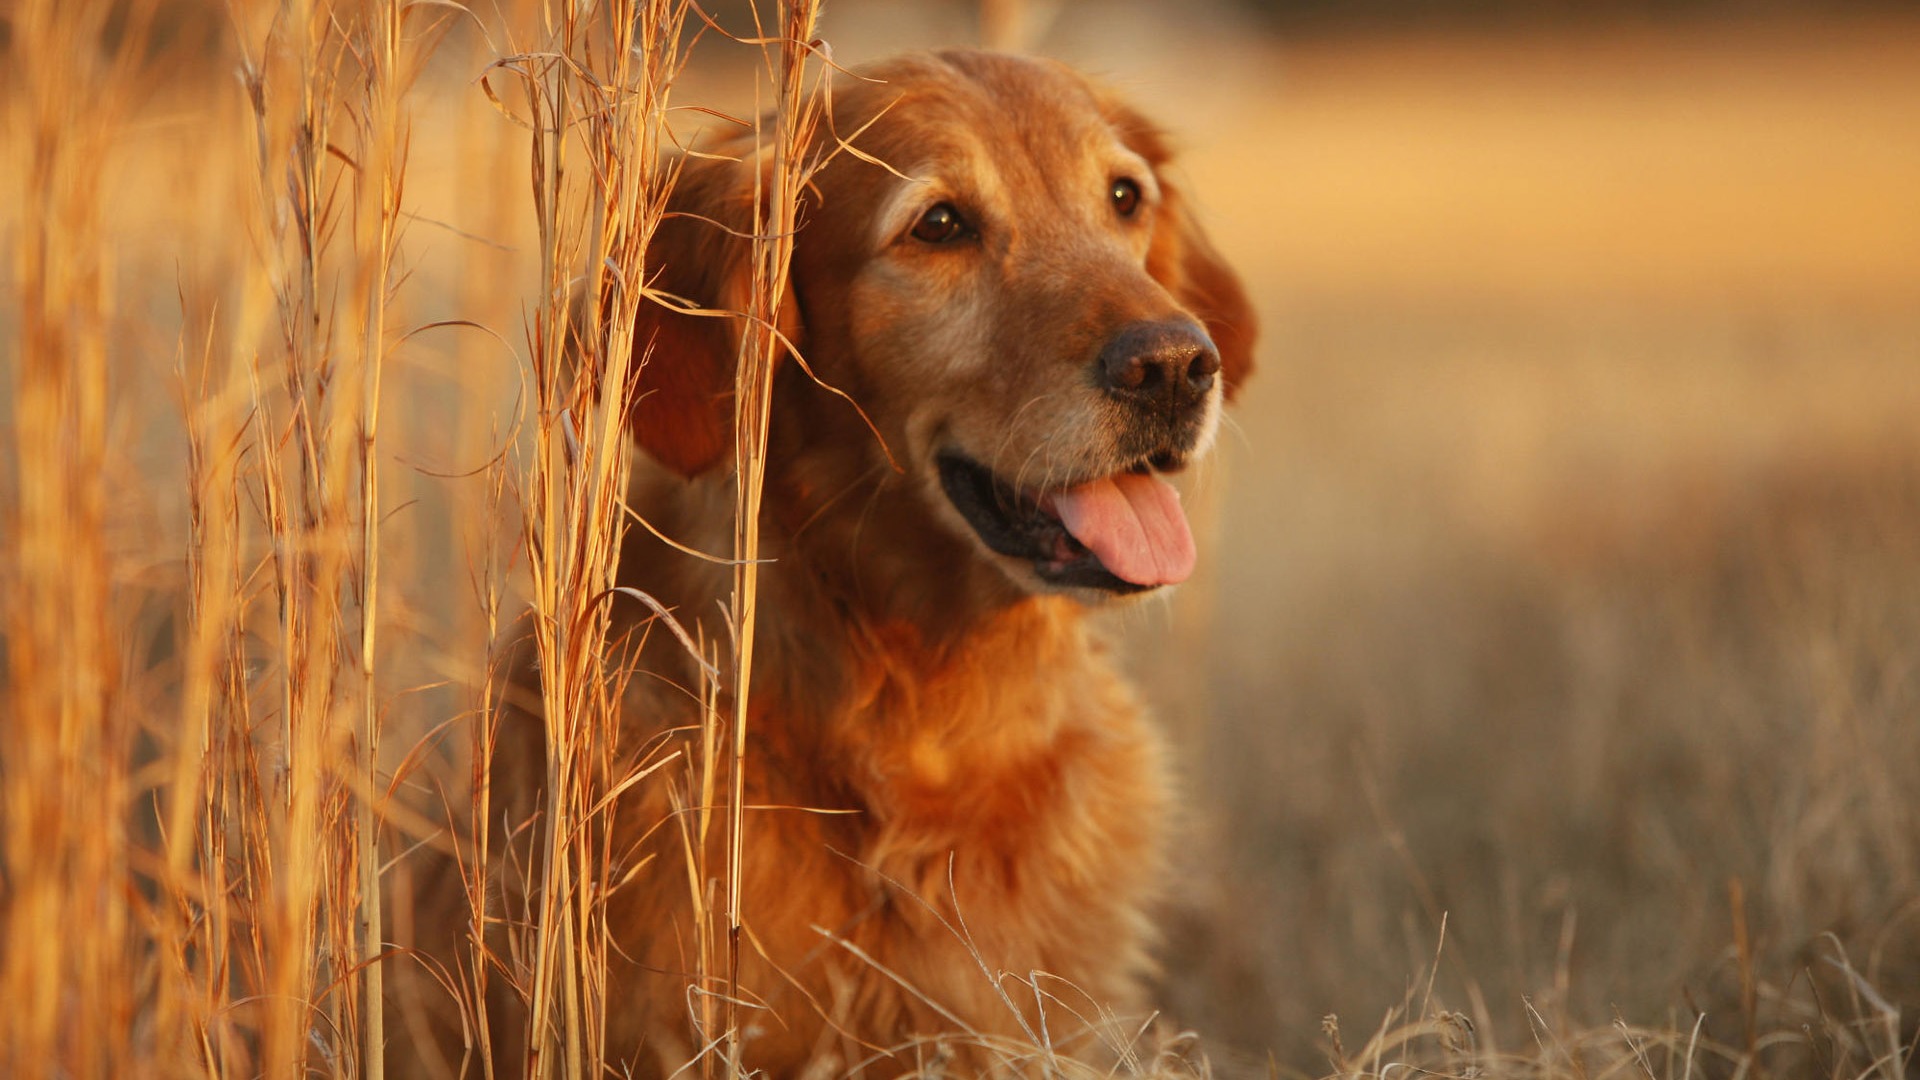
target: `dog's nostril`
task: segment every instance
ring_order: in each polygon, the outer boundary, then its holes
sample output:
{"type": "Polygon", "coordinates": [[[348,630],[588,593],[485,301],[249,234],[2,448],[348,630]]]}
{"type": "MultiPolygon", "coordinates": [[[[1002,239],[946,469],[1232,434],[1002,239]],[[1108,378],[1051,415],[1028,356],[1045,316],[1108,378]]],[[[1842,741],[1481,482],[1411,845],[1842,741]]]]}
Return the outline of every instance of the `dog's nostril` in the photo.
{"type": "Polygon", "coordinates": [[[1204,385],[1220,368],[1220,362],[1216,353],[1210,349],[1202,349],[1187,367],[1187,378],[1197,385],[1204,385]]]}
{"type": "Polygon", "coordinates": [[[1126,371],[1120,383],[1126,389],[1150,392],[1160,389],[1170,381],[1170,363],[1150,356],[1136,356],[1129,361],[1126,371]]]}
{"type": "Polygon", "coordinates": [[[1196,395],[1204,394],[1211,389],[1214,378],[1220,367],[1220,363],[1216,353],[1210,349],[1203,349],[1186,365],[1185,378],[1188,389],[1196,395]]]}

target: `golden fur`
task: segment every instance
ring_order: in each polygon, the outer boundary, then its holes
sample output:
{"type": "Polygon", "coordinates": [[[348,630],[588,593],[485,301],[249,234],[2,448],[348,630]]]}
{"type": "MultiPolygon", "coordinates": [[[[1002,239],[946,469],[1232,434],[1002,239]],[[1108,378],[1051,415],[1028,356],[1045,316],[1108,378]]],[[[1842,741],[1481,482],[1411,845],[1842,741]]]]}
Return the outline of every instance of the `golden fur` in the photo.
{"type": "MultiPolygon", "coordinates": [[[[874,424],[788,361],[776,376],[762,532],[761,602],[749,732],[743,958],[747,1065],[773,1076],[901,1073],[958,1030],[1010,1038],[1038,1019],[1035,990],[984,974],[1006,972],[1065,1002],[1049,1018],[1059,1032],[1093,1005],[1139,1015],[1151,937],[1147,912],[1161,888],[1167,791],[1161,744],[1083,617],[1099,590],[1048,585],[1028,566],[989,551],[942,491],[934,457],[955,447],[1021,487],[1039,490],[1117,471],[1157,446],[1087,376],[1116,327],[1161,319],[1205,325],[1221,371],[1181,421],[1180,462],[1206,451],[1224,398],[1248,374],[1254,321],[1239,284],[1200,231],[1172,178],[1162,135],[1102,89],[1055,63],[962,51],[900,58],[837,86],[832,129],[861,134],[856,145],[912,179],[842,153],[815,179],[804,199],[785,328],[820,379],[852,396],[874,424]],[[928,206],[958,205],[979,232],[966,246],[924,244],[909,235],[928,206]],[[1137,184],[1140,211],[1116,213],[1115,176],[1137,184]]],[[[633,390],[635,437],[656,464],[638,469],[634,507],[664,534],[708,552],[730,548],[731,380],[738,326],[646,306],[640,336],[654,349],[633,390]]],[[[712,1036],[692,1028],[686,975],[696,967],[685,848],[661,783],[647,783],[619,811],[623,848],[654,861],[614,895],[610,1057],[646,1075],[671,1073],[712,1036]]],[[[705,306],[736,306],[744,288],[754,165],[689,157],[649,259],[663,269],[655,287],[705,306]]],[[[731,573],[635,533],[623,558],[622,577],[724,640],[714,615],[731,573]]],[[[683,657],[658,634],[624,707],[637,736],[696,724],[683,657]]],[[[707,865],[723,873],[723,829],[714,828],[707,865]]]]}

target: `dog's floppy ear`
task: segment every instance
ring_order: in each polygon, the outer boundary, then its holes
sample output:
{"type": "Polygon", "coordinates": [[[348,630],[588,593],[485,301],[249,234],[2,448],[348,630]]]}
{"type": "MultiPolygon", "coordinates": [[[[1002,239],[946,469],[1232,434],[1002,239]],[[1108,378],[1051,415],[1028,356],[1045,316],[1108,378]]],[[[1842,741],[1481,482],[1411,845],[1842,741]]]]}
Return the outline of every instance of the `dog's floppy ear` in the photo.
{"type": "Polygon", "coordinates": [[[1108,97],[1104,111],[1126,145],[1149,162],[1161,192],[1147,264],[1148,273],[1172,292],[1181,304],[1202,320],[1220,355],[1225,395],[1230,401],[1252,371],[1258,320],[1237,273],[1225,262],[1203,230],[1179,186],[1168,174],[1173,152],[1163,131],[1131,108],[1108,97]]]}
{"type": "MultiPolygon", "coordinates": [[[[629,421],[634,438],[654,459],[690,479],[724,460],[732,440],[735,369],[745,326],[749,298],[756,166],[749,161],[687,156],[670,193],[666,215],[654,233],[645,256],[649,289],[699,308],[736,314],[687,314],[673,301],[643,295],[636,317],[634,341],[636,371],[629,386],[629,421]]],[[[778,320],[789,341],[798,341],[798,310],[789,287],[778,320]]]]}

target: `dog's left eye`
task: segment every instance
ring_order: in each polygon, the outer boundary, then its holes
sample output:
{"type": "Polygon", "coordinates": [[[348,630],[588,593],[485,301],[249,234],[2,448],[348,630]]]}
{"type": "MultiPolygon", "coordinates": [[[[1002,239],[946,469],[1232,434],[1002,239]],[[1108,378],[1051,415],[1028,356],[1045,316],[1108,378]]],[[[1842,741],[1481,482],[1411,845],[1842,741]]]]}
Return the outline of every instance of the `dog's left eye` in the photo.
{"type": "Polygon", "coordinates": [[[940,203],[927,210],[916,223],[911,232],[916,239],[932,244],[944,244],[963,237],[968,231],[968,224],[951,204],[940,203]]]}
{"type": "Polygon", "coordinates": [[[1139,206],[1142,196],[1137,182],[1127,178],[1118,178],[1111,183],[1110,197],[1115,210],[1122,218],[1133,216],[1139,206]]]}

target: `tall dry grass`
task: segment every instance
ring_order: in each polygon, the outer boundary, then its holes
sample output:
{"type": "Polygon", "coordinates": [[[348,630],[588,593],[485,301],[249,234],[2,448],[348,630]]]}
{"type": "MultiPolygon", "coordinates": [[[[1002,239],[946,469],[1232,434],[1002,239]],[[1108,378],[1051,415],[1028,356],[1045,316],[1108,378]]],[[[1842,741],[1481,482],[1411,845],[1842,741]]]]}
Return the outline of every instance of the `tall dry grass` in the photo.
{"type": "MultiPolygon", "coordinates": [[[[23,211],[7,221],[17,252],[7,517],[6,686],[11,716],[0,757],[7,793],[4,899],[1,1038],[9,1075],[382,1075],[388,1043],[423,1040],[417,995],[443,996],[456,1018],[454,1050],[421,1066],[491,1076],[495,1039],[525,1049],[512,1074],[586,1076],[605,1072],[606,899],[622,873],[607,825],[618,795],[653,771],[620,746],[617,707],[631,643],[613,632],[614,570],[627,518],[624,398],[592,387],[624,384],[634,362],[634,315],[652,272],[645,249],[665,205],[672,87],[690,41],[687,3],[554,4],[481,14],[456,5],[320,1],[229,6],[30,3],[11,24],[8,141],[29,152],[11,181],[23,211]],[[413,280],[421,228],[502,249],[425,214],[408,187],[418,103],[448,84],[450,67],[522,134],[523,149],[484,135],[488,170],[526,161],[537,277],[520,350],[506,312],[451,316],[413,280]],[[116,314],[116,271],[149,270],[116,246],[129,144],[154,117],[144,99],[171,94],[189,116],[170,144],[200,181],[229,196],[176,274],[177,336],[170,378],[145,365],[116,314]],[[518,603],[527,604],[545,726],[546,799],[531,838],[496,837],[489,799],[494,664],[437,651],[421,621],[453,617],[485,651],[503,638],[518,603]],[[447,473],[404,459],[423,443],[387,437],[386,412],[467,358],[497,364],[500,349],[524,355],[518,409],[477,389],[457,443],[488,448],[479,467],[447,473]],[[446,601],[417,537],[392,535],[414,501],[389,494],[438,486],[435,505],[476,507],[486,517],[453,547],[468,562],[471,610],[446,601]],[[419,859],[435,852],[460,871],[467,926],[451,958],[393,944],[415,933],[419,859]],[[179,573],[118,529],[177,512],[179,573]],[[178,465],[146,468],[118,440],[117,417],[180,449],[178,465]],[[487,999],[504,991],[525,1002],[526,1031],[491,1031],[487,999]],[[195,19],[224,23],[209,56],[176,43],[195,19]],[[169,423],[136,396],[170,384],[180,413],[169,423]],[[238,86],[223,88],[182,72],[229,60],[238,86]],[[488,880],[523,874],[511,912],[488,880]],[[108,485],[132,479],[133,504],[111,505],[108,485]],[[517,544],[486,522],[518,519],[517,544]]],[[[777,103],[765,136],[776,166],[755,279],[756,311],[776,311],[792,232],[817,5],[782,4],[772,31],[738,33],[734,46],[763,52],[777,103]]],[[[763,461],[772,338],[754,333],[742,376],[741,457],[763,461]]],[[[726,1002],[742,915],[736,901],[713,915],[720,947],[699,979],[712,1001],[726,1002]]],[[[736,635],[751,641],[753,532],[744,526],[736,635]]],[[[732,867],[744,856],[737,791],[716,803],[729,820],[732,867]]],[[[739,494],[751,522],[760,473],[746,469],[739,494]]],[[[501,273],[475,290],[498,301],[501,273]]]]}
{"type": "Polygon", "coordinates": [[[28,222],[14,243],[17,357],[9,391],[14,404],[9,451],[18,465],[7,477],[8,514],[5,570],[6,712],[0,757],[6,809],[4,858],[7,907],[3,980],[12,1029],[0,1044],[14,1068],[61,1060],[90,1075],[107,1075],[126,1064],[125,1043],[70,1026],[62,989],[86,1002],[115,1033],[130,1030],[138,1014],[139,961],[121,947],[137,930],[139,915],[126,893],[136,853],[126,818],[105,808],[128,807],[137,788],[129,752],[134,726],[119,652],[126,621],[113,602],[114,567],[108,549],[108,325],[114,301],[107,237],[97,208],[102,189],[93,163],[112,150],[116,114],[123,116],[133,59],[126,48],[103,55],[89,47],[103,29],[103,13],[35,2],[18,9],[15,30],[40,47],[21,56],[7,102],[9,190],[28,222]],[[74,91],[82,85],[108,89],[100,108],[89,108],[74,91]]]}

